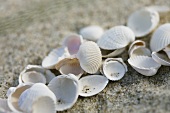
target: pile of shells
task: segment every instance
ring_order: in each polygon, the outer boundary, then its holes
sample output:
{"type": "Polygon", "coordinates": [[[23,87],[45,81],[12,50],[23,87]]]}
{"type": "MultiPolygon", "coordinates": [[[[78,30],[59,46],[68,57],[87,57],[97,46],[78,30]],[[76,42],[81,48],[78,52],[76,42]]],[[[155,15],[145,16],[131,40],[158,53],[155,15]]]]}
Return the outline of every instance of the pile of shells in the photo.
{"type": "Polygon", "coordinates": [[[107,85],[109,81],[117,81],[123,78],[127,71],[128,71],[127,66],[124,62],[122,58],[112,58],[119,55],[126,50],[128,45],[129,47],[128,53],[129,55],[128,63],[138,72],[143,75],[147,76],[151,76],[156,74],[161,65],[170,66],[170,23],[165,24],[161,25],[156,29],[159,23],[159,13],[169,11],[168,7],[162,6],[152,6],[150,7],[146,7],[132,13],[129,17],[127,22],[127,26],[119,25],[121,26],[115,26],[109,29],[104,31],[104,29],[99,26],[94,25],[85,27],[80,30],[79,34],[71,34],[64,38],[60,47],[54,49],[44,58],[42,62],[42,66],[34,65],[30,65],[26,66],[24,70],[20,73],[19,78],[19,85],[15,87],[11,87],[7,92],[7,99],[0,99],[0,112],[7,113],[56,113],[56,111],[62,111],[71,108],[76,102],[79,96],[86,97],[92,96],[97,94],[101,92],[107,85]],[[150,40],[150,44],[151,52],[146,46],[145,42],[141,40],[136,40],[134,38],[143,37],[151,33],[153,30],[154,32],[150,40]],[[54,73],[53,74],[54,70],[59,72],[59,74],[54,73]]]}

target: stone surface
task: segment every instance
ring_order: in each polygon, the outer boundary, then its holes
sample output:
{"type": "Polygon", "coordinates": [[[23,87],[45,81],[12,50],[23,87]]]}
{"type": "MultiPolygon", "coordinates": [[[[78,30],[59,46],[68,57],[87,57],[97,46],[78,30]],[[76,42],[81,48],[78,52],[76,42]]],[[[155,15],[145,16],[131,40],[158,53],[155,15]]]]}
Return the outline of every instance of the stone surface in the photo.
{"type": "MultiPolygon", "coordinates": [[[[6,98],[5,93],[9,87],[18,85],[18,78],[19,74],[27,64],[41,64],[42,59],[54,48],[59,46],[61,39],[70,33],[79,31],[83,27],[95,24],[99,25],[106,29],[110,28],[116,25],[125,25],[128,17],[132,12],[142,7],[152,5],[165,5],[170,6],[170,0],[30,0],[26,1],[20,0],[0,0],[0,98],[6,98]]],[[[127,51],[121,55],[128,66],[128,71],[122,80],[115,82],[109,82],[108,86],[99,94],[88,98],[79,97],[77,103],[70,109],[64,112],[99,113],[111,112],[118,113],[168,113],[170,110],[170,68],[162,66],[156,75],[151,77],[145,77],[135,71],[127,62],[128,54],[127,56],[127,51]]],[[[161,24],[163,23],[170,22],[170,13],[161,14],[161,24]]],[[[147,42],[147,47],[151,34],[142,39],[147,42]]]]}

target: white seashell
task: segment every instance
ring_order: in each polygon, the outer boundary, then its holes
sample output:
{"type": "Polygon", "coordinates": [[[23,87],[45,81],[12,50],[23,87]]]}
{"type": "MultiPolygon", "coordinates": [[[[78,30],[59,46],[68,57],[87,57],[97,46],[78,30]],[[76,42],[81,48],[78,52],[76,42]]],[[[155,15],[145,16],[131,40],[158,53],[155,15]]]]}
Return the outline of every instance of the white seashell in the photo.
{"type": "Polygon", "coordinates": [[[7,99],[1,99],[0,97],[0,113],[11,113],[12,112],[7,103],[7,99]]]}
{"type": "Polygon", "coordinates": [[[128,63],[138,72],[143,75],[147,76],[151,76],[156,74],[158,70],[158,69],[162,66],[150,57],[146,56],[133,56],[132,58],[131,56],[129,60],[128,58],[128,63]]]}
{"type": "Polygon", "coordinates": [[[101,48],[102,56],[103,58],[114,57],[119,55],[124,52],[126,48],[124,48],[126,47],[114,50],[102,50],[101,48]]]}
{"type": "Polygon", "coordinates": [[[70,56],[70,55],[67,48],[65,47],[59,47],[61,48],[57,48],[51,51],[48,56],[45,57],[42,62],[42,67],[46,68],[47,69],[54,69],[56,64],[61,60],[69,56],[70,56]]]}
{"type": "Polygon", "coordinates": [[[80,87],[79,90],[79,95],[85,97],[87,97],[95,95],[102,91],[106,86],[108,83],[109,82],[107,78],[103,76],[99,75],[91,75],[83,77],[79,80],[80,87]]]}
{"type": "Polygon", "coordinates": [[[51,71],[44,68],[38,65],[27,65],[24,70],[20,73],[19,79],[19,83],[22,83],[21,77],[24,73],[32,71],[35,71],[39,73],[43,74],[46,79],[46,82],[49,83],[55,76],[51,71]]]}
{"type": "Polygon", "coordinates": [[[167,55],[170,60],[170,45],[169,45],[167,46],[162,50],[167,54],[167,55]]]}
{"type": "Polygon", "coordinates": [[[23,111],[19,108],[18,103],[20,95],[27,89],[31,87],[33,85],[31,84],[19,84],[21,85],[17,86],[16,90],[13,92],[9,94],[7,102],[9,107],[13,112],[18,113],[22,113],[23,111]]]}
{"type": "Polygon", "coordinates": [[[170,44],[170,31],[169,33],[170,29],[170,23],[166,23],[166,24],[161,25],[153,34],[150,41],[150,46],[151,50],[156,52],[162,50],[163,49],[170,44]]]}
{"type": "Polygon", "coordinates": [[[146,7],[152,10],[154,10],[160,13],[169,12],[170,11],[170,7],[162,5],[163,6],[159,5],[152,5],[154,6],[150,6],[146,7]]]}
{"type": "Polygon", "coordinates": [[[70,75],[62,75],[58,76],[51,80],[51,81],[48,85],[49,89],[54,93],[57,99],[57,103],[56,108],[57,111],[62,111],[70,108],[74,105],[77,100],[78,96],[78,91],[79,87],[78,80],[76,76],[72,74],[68,74],[70,75]]]}
{"type": "Polygon", "coordinates": [[[136,11],[129,16],[127,24],[128,27],[131,28],[134,33],[136,37],[142,37],[147,35],[155,29],[159,22],[160,17],[159,16],[158,12],[154,10],[147,8],[143,8],[141,9],[136,11]]]}
{"type": "Polygon", "coordinates": [[[97,42],[98,39],[102,37],[100,36],[102,36],[104,32],[103,28],[99,27],[101,26],[91,25],[93,26],[88,26],[84,28],[83,27],[80,31],[80,36],[81,34],[83,38],[87,40],[97,42]]]}
{"type": "Polygon", "coordinates": [[[152,58],[157,62],[162,65],[169,66],[170,66],[170,60],[164,51],[160,51],[158,52],[152,52],[152,58]]]}
{"type": "Polygon", "coordinates": [[[81,68],[88,73],[96,73],[100,67],[102,62],[102,57],[100,49],[95,42],[89,41],[87,42],[85,42],[81,45],[77,54],[77,57],[79,60],[81,68]]]}
{"type": "Polygon", "coordinates": [[[145,47],[139,46],[137,47],[132,50],[131,50],[129,55],[130,57],[135,56],[140,56],[138,55],[145,56],[151,56],[151,51],[147,48],[145,47]]]}
{"type": "Polygon", "coordinates": [[[56,98],[53,92],[45,85],[41,83],[37,83],[35,84],[30,88],[24,91],[19,98],[18,104],[20,109],[27,113],[31,113],[33,111],[33,113],[39,113],[39,112],[44,113],[55,113],[56,107],[55,109],[56,103],[56,98]],[[34,111],[38,111],[36,110],[41,110],[38,112],[34,112],[34,111]],[[39,109],[41,108],[42,110],[39,109]],[[37,107],[39,108],[36,108],[37,107]]]}
{"type": "Polygon", "coordinates": [[[6,95],[8,98],[10,94],[14,92],[16,92],[14,91],[18,88],[14,87],[10,87],[7,91],[6,95]]]}
{"type": "Polygon", "coordinates": [[[125,26],[117,26],[115,27],[114,27],[106,31],[102,36],[97,42],[98,46],[102,49],[108,50],[112,50],[119,49],[125,47],[131,42],[135,40],[135,36],[132,30],[129,28],[125,26]]]}
{"type": "Polygon", "coordinates": [[[109,58],[105,60],[102,67],[102,71],[105,76],[110,80],[116,81],[121,79],[125,74],[128,70],[127,71],[127,67],[126,65],[123,61],[122,58],[109,58]]]}
{"type": "Polygon", "coordinates": [[[83,39],[81,35],[73,34],[70,35],[64,38],[63,43],[62,45],[68,48],[68,50],[70,54],[71,55],[76,54],[78,51],[80,46],[83,42],[83,39]]]}

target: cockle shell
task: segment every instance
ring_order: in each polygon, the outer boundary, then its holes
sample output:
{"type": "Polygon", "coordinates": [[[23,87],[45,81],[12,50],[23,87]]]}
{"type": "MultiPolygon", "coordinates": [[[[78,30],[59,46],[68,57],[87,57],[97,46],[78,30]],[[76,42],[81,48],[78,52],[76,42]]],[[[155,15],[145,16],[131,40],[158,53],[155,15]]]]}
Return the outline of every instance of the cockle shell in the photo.
{"type": "Polygon", "coordinates": [[[65,58],[70,56],[69,52],[68,51],[67,47],[60,47],[58,48],[57,48],[51,51],[48,56],[45,57],[42,62],[42,67],[46,68],[47,69],[54,69],[56,64],[61,60],[65,58]]]}
{"type": "Polygon", "coordinates": [[[56,108],[57,111],[61,111],[71,108],[75,103],[77,101],[78,95],[79,86],[77,77],[76,76],[72,74],[67,74],[69,75],[62,75],[58,76],[51,80],[51,81],[48,85],[49,89],[54,93],[57,99],[57,103],[56,108]]]}
{"type": "Polygon", "coordinates": [[[73,34],[70,35],[64,38],[63,43],[62,45],[68,48],[68,50],[70,54],[71,55],[76,54],[78,51],[80,46],[83,42],[83,39],[81,35],[73,34]]]}
{"type": "Polygon", "coordinates": [[[106,86],[107,85],[109,81],[108,80],[105,76],[99,75],[91,75],[83,77],[79,80],[80,87],[79,90],[79,95],[85,97],[87,97],[95,95],[102,91],[106,86]]]}
{"type": "Polygon", "coordinates": [[[11,113],[12,112],[7,103],[7,99],[1,99],[0,97],[0,113],[11,113]]]}
{"type": "Polygon", "coordinates": [[[8,98],[7,102],[8,100],[8,105],[11,110],[16,113],[22,113],[23,111],[19,108],[18,103],[20,95],[27,89],[28,89],[33,85],[31,84],[19,84],[21,85],[17,86],[15,91],[9,94],[8,98]]]}
{"type": "Polygon", "coordinates": [[[81,68],[88,73],[96,73],[100,67],[102,62],[102,57],[100,49],[96,43],[91,41],[86,41],[88,42],[85,42],[81,45],[77,54],[77,57],[80,63],[81,68]]]}
{"type": "Polygon", "coordinates": [[[170,60],[164,51],[159,51],[157,52],[152,52],[152,58],[157,62],[162,65],[169,66],[170,66],[170,60]]]}
{"type": "Polygon", "coordinates": [[[153,34],[150,41],[150,46],[151,50],[157,52],[163,49],[170,44],[170,31],[169,33],[170,29],[170,23],[166,23],[166,24],[161,25],[153,34]]]}
{"type": "Polygon", "coordinates": [[[87,40],[97,42],[98,39],[102,37],[100,36],[102,36],[104,32],[103,28],[100,28],[102,27],[95,25],[91,25],[93,26],[88,26],[84,28],[83,27],[80,31],[80,36],[81,34],[83,38],[87,40]]]}
{"type": "Polygon", "coordinates": [[[128,27],[131,28],[134,33],[136,37],[142,37],[147,35],[152,31],[155,29],[159,22],[160,17],[159,16],[158,12],[154,10],[147,8],[143,8],[141,9],[136,11],[129,16],[127,24],[128,27]]]}
{"type": "Polygon", "coordinates": [[[170,44],[163,49],[163,50],[167,55],[170,60],[170,44]]]}
{"type": "Polygon", "coordinates": [[[56,111],[56,98],[53,92],[45,85],[41,83],[37,83],[35,84],[30,88],[24,91],[19,98],[18,105],[21,110],[27,113],[32,113],[30,112],[37,113],[55,113],[56,111]],[[38,112],[34,112],[38,110],[39,110],[41,111],[38,112]]]}
{"type": "Polygon", "coordinates": [[[128,70],[126,65],[123,61],[122,58],[109,58],[105,60],[102,67],[102,71],[105,76],[110,80],[116,81],[121,79],[125,74],[128,70]]]}
{"type": "Polygon", "coordinates": [[[151,76],[156,74],[158,70],[161,66],[161,65],[154,60],[153,61],[152,57],[146,56],[133,56],[132,58],[131,56],[129,60],[128,58],[128,63],[138,72],[143,75],[147,76],[151,76]]]}
{"type": "Polygon", "coordinates": [[[118,26],[114,27],[106,31],[102,36],[97,42],[98,46],[102,49],[109,50],[113,50],[122,48],[127,46],[129,43],[134,41],[135,40],[135,36],[132,30],[129,28],[125,26],[118,26]]]}
{"type": "Polygon", "coordinates": [[[137,47],[132,50],[131,51],[129,55],[130,57],[135,56],[140,56],[138,55],[145,56],[151,56],[151,52],[148,48],[140,46],[137,47]]]}

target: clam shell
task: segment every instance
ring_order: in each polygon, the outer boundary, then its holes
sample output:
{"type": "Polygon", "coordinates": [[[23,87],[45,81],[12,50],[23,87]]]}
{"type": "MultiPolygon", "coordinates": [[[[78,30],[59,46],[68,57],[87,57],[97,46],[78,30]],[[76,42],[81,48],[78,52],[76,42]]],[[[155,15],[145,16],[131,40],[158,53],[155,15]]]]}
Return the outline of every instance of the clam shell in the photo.
{"type": "Polygon", "coordinates": [[[136,11],[129,16],[127,24],[128,27],[131,28],[134,33],[136,37],[142,37],[147,35],[152,31],[155,29],[159,22],[160,17],[159,16],[158,12],[154,10],[147,8],[143,8],[141,9],[136,11]]]}
{"type": "Polygon", "coordinates": [[[109,81],[108,80],[106,77],[99,75],[90,75],[88,76],[82,77],[79,81],[80,86],[79,91],[79,95],[85,97],[87,97],[95,95],[99,93],[105,88],[109,81]]]}
{"type": "Polygon", "coordinates": [[[126,48],[124,48],[126,47],[114,50],[101,50],[102,52],[102,56],[103,58],[114,57],[119,55],[124,52],[126,48]]]}
{"type": "Polygon", "coordinates": [[[61,48],[57,48],[51,51],[48,56],[45,57],[42,62],[42,67],[46,68],[47,69],[54,69],[56,64],[61,60],[69,56],[70,56],[70,55],[67,48],[65,47],[59,47],[61,48]]]}
{"type": "Polygon", "coordinates": [[[80,31],[80,36],[81,34],[83,38],[87,40],[97,42],[98,39],[102,37],[100,36],[102,36],[104,32],[103,28],[100,28],[102,27],[95,25],[91,25],[93,26],[88,26],[84,28],[83,27],[80,31]]]}
{"type": "Polygon", "coordinates": [[[54,93],[57,99],[57,103],[56,108],[57,111],[62,111],[70,108],[74,105],[77,100],[78,96],[78,91],[79,87],[78,80],[76,76],[72,74],[68,74],[70,75],[62,75],[58,76],[51,80],[51,81],[48,85],[49,89],[54,93]]]}
{"type": "Polygon", "coordinates": [[[164,51],[160,51],[158,52],[152,52],[152,58],[157,62],[162,65],[169,66],[170,66],[170,60],[164,51]]]}
{"type": "Polygon", "coordinates": [[[163,49],[163,50],[167,55],[170,60],[170,45],[168,45],[168,46],[163,49]]]}
{"type": "Polygon", "coordinates": [[[7,103],[7,99],[1,99],[0,97],[0,113],[11,113],[12,112],[7,103]]]}
{"type": "Polygon", "coordinates": [[[132,30],[129,28],[125,26],[117,26],[115,27],[114,27],[106,31],[102,36],[97,42],[98,46],[102,49],[108,50],[112,50],[119,49],[125,47],[131,42],[135,40],[135,36],[132,30]]]}
{"type": "Polygon", "coordinates": [[[78,51],[80,46],[83,42],[83,39],[81,35],[73,34],[70,35],[65,38],[64,37],[63,44],[66,48],[67,47],[70,54],[71,55],[76,54],[78,51]]]}
{"type": "Polygon", "coordinates": [[[153,61],[152,57],[144,56],[133,56],[132,58],[131,56],[129,60],[128,58],[128,63],[138,72],[143,75],[147,76],[151,76],[156,74],[158,70],[161,66],[161,65],[154,60],[153,61]]]}
{"type": "MultiPolygon", "coordinates": [[[[37,83],[35,84],[30,88],[24,91],[19,98],[18,104],[21,110],[23,110],[25,112],[30,113],[35,110],[36,111],[38,110],[36,109],[40,109],[41,106],[42,108],[41,113],[55,113],[56,99],[56,98],[53,92],[45,85],[41,83],[37,83]],[[43,96],[44,98],[45,96],[45,99],[45,100],[44,100],[43,96]],[[44,101],[46,100],[47,100],[48,101],[44,101]],[[36,108],[37,106],[38,108],[36,108]],[[51,108],[53,109],[50,109],[51,108]],[[46,111],[48,112],[45,112],[46,111]]],[[[36,113],[36,112],[32,112],[35,113],[36,113]]]]}
{"type": "Polygon", "coordinates": [[[100,67],[102,62],[102,57],[100,49],[97,45],[97,44],[91,41],[87,41],[89,42],[85,42],[81,45],[77,54],[77,57],[79,60],[81,68],[88,73],[96,73],[100,67]]]}
{"type": "Polygon", "coordinates": [[[125,74],[128,70],[126,65],[123,61],[122,58],[109,58],[105,60],[102,67],[102,71],[105,76],[110,80],[116,81],[121,79],[125,74]]]}
{"type": "Polygon", "coordinates": [[[168,23],[161,25],[153,34],[150,41],[150,46],[151,50],[157,52],[163,49],[170,44],[170,31],[169,33],[170,29],[170,24],[168,23]]]}
{"type": "Polygon", "coordinates": [[[23,112],[18,105],[20,95],[27,89],[31,87],[33,85],[29,84],[19,84],[21,85],[17,86],[16,90],[9,95],[8,98],[7,102],[9,107],[13,112],[18,113],[22,113],[23,112]]]}
{"type": "Polygon", "coordinates": [[[132,50],[131,51],[129,55],[130,57],[135,56],[140,56],[138,55],[145,56],[151,56],[151,52],[148,48],[139,46],[137,47],[132,50]]]}

